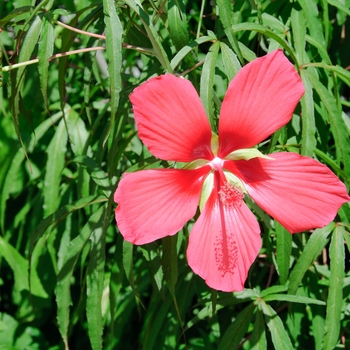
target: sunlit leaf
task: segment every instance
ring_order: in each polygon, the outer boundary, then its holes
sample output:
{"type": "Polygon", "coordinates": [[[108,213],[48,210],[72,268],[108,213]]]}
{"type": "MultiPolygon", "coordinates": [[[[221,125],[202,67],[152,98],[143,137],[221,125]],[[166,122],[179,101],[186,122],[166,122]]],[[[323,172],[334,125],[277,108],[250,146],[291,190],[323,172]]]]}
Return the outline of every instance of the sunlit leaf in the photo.
{"type": "Polygon", "coordinates": [[[216,124],[214,119],[213,98],[213,90],[215,71],[216,62],[219,50],[219,42],[215,42],[211,47],[207,55],[204,63],[201,78],[201,84],[200,95],[201,99],[210,121],[213,128],[216,124]]]}
{"type": "Polygon", "coordinates": [[[267,325],[271,333],[272,341],[274,345],[275,349],[292,350],[294,349],[288,334],[285,329],[281,319],[272,308],[271,306],[261,301],[262,312],[264,313],[267,325]]]}

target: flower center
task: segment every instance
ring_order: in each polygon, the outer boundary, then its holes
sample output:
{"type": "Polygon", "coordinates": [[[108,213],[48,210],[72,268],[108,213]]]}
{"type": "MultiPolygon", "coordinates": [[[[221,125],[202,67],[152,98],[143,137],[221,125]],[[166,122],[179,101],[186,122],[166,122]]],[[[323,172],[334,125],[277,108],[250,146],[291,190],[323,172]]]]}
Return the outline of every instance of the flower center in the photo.
{"type": "Polygon", "coordinates": [[[209,163],[213,169],[217,170],[221,170],[223,166],[223,160],[220,158],[218,157],[216,157],[212,159],[209,163]]]}
{"type": "Polygon", "coordinates": [[[235,186],[231,183],[226,181],[224,185],[220,187],[220,191],[218,192],[221,201],[225,208],[226,207],[230,207],[239,208],[241,205],[244,198],[244,194],[241,188],[235,186]]]}

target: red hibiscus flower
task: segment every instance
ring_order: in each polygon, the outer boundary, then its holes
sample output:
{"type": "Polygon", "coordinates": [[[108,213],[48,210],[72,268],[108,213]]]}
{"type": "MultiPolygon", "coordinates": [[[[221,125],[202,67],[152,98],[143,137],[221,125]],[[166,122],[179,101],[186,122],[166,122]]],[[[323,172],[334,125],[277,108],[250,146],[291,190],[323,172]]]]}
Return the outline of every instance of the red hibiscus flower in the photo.
{"type": "Polygon", "coordinates": [[[257,204],[292,233],[322,227],[333,220],[340,206],[350,199],[343,184],[328,168],[312,158],[285,152],[265,156],[253,147],[290,121],[293,111],[305,91],[300,77],[280,49],[248,64],[242,68],[230,84],[222,104],[219,121],[218,137],[212,133],[209,122],[197,92],[189,81],[169,74],[150,79],[135,90],[130,97],[140,138],[153,155],[163,160],[190,163],[182,169],[153,169],[124,174],[115,193],[114,201],[118,203],[115,214],[118,227],[125,239],[135,244],[145,244],[166,236],[176,234],[196,213],[198,206],[201,212],[190,233],[187,255],[188,262],[193,271],[202,277],[210,287],[224,291],[238,291],[243,289],[247,274],[261,247],[260,227],[253,214],[243,201],[245,194],[249,195],[257,204]]]}

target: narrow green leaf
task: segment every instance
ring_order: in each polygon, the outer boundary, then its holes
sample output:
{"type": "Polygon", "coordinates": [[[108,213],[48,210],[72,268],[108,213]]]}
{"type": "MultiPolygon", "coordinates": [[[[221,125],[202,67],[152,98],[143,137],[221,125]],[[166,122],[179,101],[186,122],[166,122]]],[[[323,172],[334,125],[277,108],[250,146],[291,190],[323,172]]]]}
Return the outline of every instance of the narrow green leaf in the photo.
{"type": "Polygon", "coordinates": [[[232,25],[232,31],[234,32],[245,31],[255,31],[265,35],[268,37],[273,39],[285,49],[290,56],[293,62],[297,62],[296,55],[295,57],[294,51],[288,43],[282,38],[280,36],[264,26],[259,24],[253,23],[243,22],[245,23],[240,23],[232,25]]]}
{"type": "Polygon", "coordinates": [[[43,18],[42,33],[41,31],[38,53],[39,62],[38,63],[38,68],[40,80],[40,84],[43,97],[46,108],[49,110],[48,91],[49,66],[49,58],[52,56],[54,48],[54,27],[52,23],[52,16],[49,14],[45,14],[43,18]]]}
{"type": "Polygon", "coordinates": [[[173,70],[175,69],[186,56],[191,50],[201,44],[207,42],[216,40],[216,37],[210,36],[203,36],[199,38],[198,38],[182,48],[174,57],[171,61],[170,64],[173,70]]]}
{"type": "Polygon", "coordinates": [[[87,270],[87,288],[86,313],[88,325],[88,329],[92,350],[98,350],[102,349],[103,322],[101,305],[103,292],[104,282],[105,249],[105,236],[103,233],[103,224],[105,213],[105,211],[102,211],[99,221],[94,226],[94,230],[90,236],[91,242],[91,247],[89,255],[90,261],[87,270]]]}
{"type": "Polygon", "coordinates": [[[305,297],[296,295],[288,294],[270,294],[265,297],[264,296],[264,301],[285,301],[295,303],[310,304],[323,305],[327,304],[324,301],[313,298],[305,297]]]}
{"type": "Polygon", "coordinates": [[[328,66],[327,64],[326,68],[336,73],[337,76],[345,83],[349,86],[350,86],[350,71],[349,71],[338,65],[333,66],[335,65],[328,66]]]}
{"type": "Polygon", "coordinates": [[[328,4],[329,4],[337,8],[342,11],[344,11],[349,17],[350,15],[350,11],[349,6],[348,8],[345,4],[338,0],[327,0],[328,4]]]}
{"type": "MultiPolygon", "coordinates": [[[[111,322],[109,332],[110,337],[114,339],[116,335],[114,331],[116,322],[119,329],[120,324],[115,316],[118,312],[117,305],[119,300],[120,292],[123,283],[124,273],[122,259],[122,239],[123,239],[121,235],[117,235],[115,242],[116,246],[114,257],[113,261],[111,261],[111,273],[109,285],[110,289],[109,297],[110,305],[110,312],[111,322]]],[[[107,338],[106,342],[109,340],[107,338]]]]}
{"type": "Polygon", "coordinates": [[[335,161],[328,155],[316,148],[314,151],[314,152],[318,157],[322,159],[324,163],[331,167],[338,177],[342,177],[345,181],[349,182],[350,180],[350,179],[347,179],[347,175],[345,173],[335,161]]]}
{"type": "Polygon", "coordinates": [[[292,236],[282,225],[275,221],[276,239],[276,258],[278,274],[279,274],[280,284],[284,285],[287,281],[289,272],[290,264],[290,260],[292,248],[292,236]]]}
{"type": "MultiPolygon", "coordinates": [[[[302,116],[301,120],[302,124],[301,153],[303,155],[312,156],[313,152],[316,147],[316,140],[315,135],[316,129],[315,124],[314,107],[312,87],[304,70],[301,70],[301,76],[305,88],[305,92],[301,100],[302,116]]],[[[304,11],[293,8],[291,14],[291,24],[293,32],[293,41],[296,52],[296,56],[298,60],[298,65],[309,62],[309,59],[305,51],[306,39],[306,23],[304,13],[304,11]]]]}
{"type": "Polygon", "coordinates": [[[205,109],[213,130],[216,130],[216,123],[214,117],[213,95],[213,91],[215,71],[220,44],[219,42],[215,42],[211,47],[209,51],[206,56],[202,71],[200,89],[200,97],[202,102],[205,109]]]}
{"type": "Polygon", "coordinates": [[[173,297],[175,297],[175,286],[177,282],[178,274],[178,261],[176,245],[177,245],[177,235],[170,236],[162,238],[162,243],[163,253],[161,261],[162,261],[162,266],[165,279],[170,292],[173,297]]]}
{"type": "Polygon", "coordinates": [[[112,189],[110,182],[107,175],[105,171],[102,170],[100,166],[96,161],[89,157],[84,155],[74,157],[73,161],[81,165],[87,170],[91,177],[94,182],[102,189],[106,196],[107,197],[109,197],[112,189]]]}
{"type": "MultiPolygon", "coordinates": [[[[11,187],[10,185],[18,172],[22,164],[25,159],[25,153],[21,147],[17,152],[13,158],[10,167],[7,172],[2,188],[2,192],[0,198],[0,227],[4,233],[5,218],[6,208],[6,202],[10,195],[9,191],[11,187]]],[[[62,112],[58,112],[50,118],[41,123],[35,130],[30,139],[28,150],[29,153],[33,151],[36,145],[45,134],[50,127],[62,117],[62,112]]]]}
{"type": "Polygon", "coordinates": [[[0,256],[4,258],[12,270],[14,274],[14,287],[17,292],[25,290],[30,291],[30,293],[38,297],[43,298],[48,298],[48,296],[42,285],[42,284],[35,269],[31,269],[30,282],[31,288],[29,288],[29,265],[27,260],[9,243],[5,239],[0,236],[0,256]]]}
{"type": "Polygon", "coordinates": [[[291,25],[293,36],[293,43],[295,48],[296,54],[297,59],[299,64],[304,63],[307,56],[305,50],[306,41],[305,37],[306,33],[306,26],[304,12],[301,10],[297,10],[296,8],[292,8],[291,15],[291,25]]]}
{"type": "MultiPolygon", "coordinates": [[[[170,297],[164,301],[160,298],[155,298],[154,302],[149,306],[151,306],[148,310],[148,315],[144,323],[145,327],[146,328],[141,336],[140,342],[142,345],[141,349],[144,350],[152,349],[156,349],[160,344],[164,344],[165,342],[166,335],[172,327],[174,327],[175,320],[171,311],[171,307],[173,303],[172,298],[170,297]]],[[[174,346],[169,348],[175,348],[174,346]]]]}
{"type": "Polygon", "coordinates": [[[287,291],[287,289],[288,289],[286,285],[276,285],[267,288],[261,291],[260,296],[261,298],[266,299],[264,298],[270,294],[272,294],[281,293],[287,291]]]}
{"type": "Polygon", "coordinates": [[[314,111],[313,93],[311,84],[308,78],[308,76],[305,70],[301,70],[301,75],[303,83],[305,88],[305,92],[301,100],[302,118],[301,116],[302,126],[301,155],[312,156],[316,147],[316,140],[315,135],[316,129],[314,111]]]}
{"type": "Polygon", "coordinates": [[[335,348],[339,340],[341,321],[342,316],[341,312],[343,301],[343,288],[345,273],[344,271],[345,267],[344,262],[345,256],[343,232],[345,227],[337,225],[333,232],[329,250],[330,260],[330,269],[331,273],[329,283],[329,288],[327,300],[327,307],[325,323],[325,332],[323,342],[323,350],[331,350],[335,348]]]}
{"type": "Polygon", "coordinates": [[[323,61],[327,64],[332,65],[331,59],[330,59],[327,51],[324,45],[323,45],[310,35],[306,35],[305,37],[307,42],[317,48],[318,51],[323,61]]]}
{"type": "Polygon", "coordinates": [[[191,327],[198,322],[204,319],[209,316],[210,317],[213,315],[214,311],[218,311],[226,306],[239,304],[250,301],[255,301],[260,297],[256,290],[249,289],[245,289],[240,292],[234,292],[233,295],[225,298],[221,298],[217,300],[215,306],[213,306],[213,301],[208,302],[197,314],[197,315],[188,322],[185,328],[185,331],[191,327]]]}
{"type": "Polygon", "coordinates": [[[311,234],[309,239],[305,246],[304,250],[298,259],[296,264],[293,269],[290,275],[289,282],[288,290],[289,294],[295,294],[298,288],[300,283],[309,267],[329,241],[329,235],[335,225],[333,222],[323,228],[317,229],[311,234]]]}
{"type": "Polygon", "coordinates": [[[284,35],[288,29],[284,23],[280,20],[274,16],[273,16],[266,12],[263,12],[262,15],[262,22],[265,26],[269,27],[278,33],[284,35]]]}
{"type": "MultiPolygon", "coordinates": [[[[26,66],[21,66],[15,72],[11,72],[12,81],[11,86],[11,95],[9,99],[10,103],[10,108],[12,116],[13,122],[17,136],[21,143],[23,148],[24,148],[19,127],[19,119],[18,121],[20,95],[24,81],[25,73],[26,66]]],[[[40,16],[36,16],[24,38],[23,42],[21,44],[21,48],[18,59],[18,62],[24,62],[29,60],[36,46],[39,39],[40,34],[42,27],[42,20],[40,16]]]]}
{"type": "Polygon", "coordinates": [[[12,11],[6,16],[0,20],[0,27],[3,28],[4,28],[7,23],[12,20],[19,16],[20,16],[25,13],[30,13],[33,9],[35,7],[31,6],[24,6],[16,8],[12,11]]]}
{"type": "Polygon", "coordinates": [[[321,44],[321,45],[326,46],[325,43],[325,38],[323,34],[323,29],[322,24],[319,18],[318,19],[319,12],[316,1],[314,0],[298,0],[298,1],[304,12],[308,28],[311,36],[321,44]]]}
{"type": "MultiPolygon", "coordinates": [[[[324,321],[325,321],[324,317],[324,313],[320,310],[316,315],[312,314],[312,332],[315,342],[315,349],[317,350],[321,350],[322,348],[322,342],[324,334],[324,321]]],[[[317,307],[317,308],[322,309],[324,309],[324,307],[318,306],[317,307]]]]}
{"type": "Polygon", "coordinates": [[[65,217],[75,211],[83,208],[90,205],[108,201],[105,197],[88,196],[88,197],[81,198],[75,202],[67,205],[59,209],[55,212],[44,219],[38,224],[31,235],[30,240],[30,253],[32,252],[34,247],[36,243],[45,233],[50,226],[54,224],[58,224],[60,222],[65,219],[65,217]]]}
{"type": "Polygon", "coordinates": [[[220,47],[222,54],[222,59],[226,75],[229,81],[231,81],[241,68],[241,66],[238,60],[236,55],[224,42],[220,42],[220,47]]]}
{"type": "Polygon", "coordinates": [[[69,118],[66,120],[70,138],[70,146],[75,156],[79,156],[83,154],[86,142],[88,140],[89,134],[87,130],[86,126],[81,116],[74,109],[70,109],[69,118]]]}
{"type": "Polygon", "coordinates": [[[114,0],[103,0],[104,18],[106,29],[106,49],[108,60],[108,66],[111,101],[110,99],[111,117],[109,131],[106,136],[104,142],[105,142],[115,122],[119,101],[119,97],[122,86],[121,72],[122,64],[122,41],[123,29],[116,11],[114,0]]]}
{"type": "Polygon", "coordinates": [[[43,209],[44,207],[44,217],[45,217],[51,214],[59,207],[60,199],[60,186],[62,171],[65,165],[65,159],[67,148],[67,143],[68,137],[67,132],[63,118],[57,128],[55,134],[46,150],[48,158],[47,158],[43,192],[44,202],[43,209]]]}
{"type": "Polygon", "coordinates": [[[101,206],[88,220],[84,227],[80,231],[79,235],[74,238],[67,247],[63,260],[62,268],[60,270],[57,277],[57,284],[55,294],[56,294],[57,310],[57,317],[58,327],[66,349],[68,349],[68,340],[69,310],[71,303],[70,285],[75,266],[81,253],[91,234],[95,229],[95,228],[100,226],[99,222],[104,211],[104,206],[101,206]]]}
{"type": "Polygon", "coordinates": [[[324,28],[325,40],[325,47],[329,48],[330,43],[329,39],[332,34],[333,28],[332,29],[332,24],[331,22],[332,20],[329,15],[328,3],[327,0],[321,0],[320,3],[322,10],[320,11],[322,14],[322,23],[324,28]]]}
{"type": "MultiPolygon", "coordinates": [[[[34,21],[32,20],[37,17],[40,12],[40,16],[43,11],[47,12],[45,8],[48,3],[52,1],[53,0],[43,0],[36,4],[36,5],[32,11],[31,11],[29,16],[26,19],[23,26],[24,30],[26,30],[27,26],[34,21]]],[[[32,3],[34,3],[33,1],[32,3]]]]}
{"type": "Polygon", "coordinates": [[[229,326],[224,335],[219,345],[218,350],[232,350],[237,349],[243,337],[247,331],[256,306],[253,304],[251,304],[238,314],[233,323],[229,326]]]}
{"type": "Polygon", "coordinates": [[[162,292],[163,278],[163,273],[161,261],[159,253],[157,247],[155,243],[152,243],[147,245],[141,246],[139,248],[142,252],[144,257],[148,263],[149,269],[152,276],[155,284],[158,291],[159,292],[164,296],[162,292]]]}
{"type": "Polygon", "coordinates": [[[233,13],[234,13],[232,8],[231,1],[225,0],[217,0],[216,3],[218,7],[219,11],[219,17],[224,29],[224,31],[233,49],[237,55],[240,62],[243,66],[244,62],[243,55],[242,55],[240,47],[234,32],[230,29],[233,23],[233,13]]]}
{"type": "Polygon", "coordinates": [[[343,236],[347,246],[349,253],[350,251],[350,233],[344,229],[343,232],[343,236]]]}
{"type": "Polygon", "coordinates": [[[317,78],[312,72],[313,71],[306,70],[308,76],[313,87],[319,96],[323,103],[328,113],[332,131],[336,145],[337,157],[339,159],[343,162],[345,171],[348,176],[350,176],[350,141],[346,126],[344,121],[342,118],[342,111],[338,107],[334,97],[327,89],[317,78]]]}
{"type": "Polygon", "coordinates": [[[147,13],[143,9],[141,5],[138,1],[132,0],[125,0],[124,2],[134,10],[137,13],[145,27],[148,37],[152,44],[154,51],[155,55],[159,61],[162,65],[164,69],[171,73],[172,73],[172,69],[167,55],[161,43],[161,40],[158,33],[153,26],[149,17],[147,13]]]}
{"type": "Polygon", "coordinates": [[[252,350],[267,350],[267,344],[265,328],[265,324],[263,318],[263,314],[261,310],[257,309],[256,317],[253,328],[253,331],[249,340],[249,349],[252,350]]]}
{"type": "Polygon", "coordinates": [[[133,244],[129,242],[124,240],[123,243],[123,265],[127,279],[128,279],[130,285],[136,294],[136,290],[134,282],[133,263],[133,244]]]}
{"type": "Polygon", "coordinates": [[[176,49],[179,50],[187,44],[189,40],[189,36],[187,28],[186,14],[185,10],[185,6],[182,0],[168,0],[168,20],[169,32],[174,44],[176,49]]]}
{"type": "Polygon", "coordinates": [[[255,53],[250,49],[242,43],[240,42],[238,43],[244,59],[249,62],[250,62],[256,59],[257,57],[255,53]]]}
{"type": "Polygon", "coordinates": [[[293,350],[294,348],[292,344],[288,334],[286,331],[280,318],[277,314],[269,305],[262,301],[260,304],[262,308],[268,327],[271,333],[272,340],[275,349],[282,350],[293,350]]]}
{"type": "Polygon", "coordinates": [[[349,86],[350,86],[350,72],[342,67],[338,65],[333,65],[327,64],[320,62],[316,63],[312,63],[304,64],[304,67],[318,67],[322,68],[331,72],[334,72],[338,78],[340,78],[343,82],[349,86]]]}

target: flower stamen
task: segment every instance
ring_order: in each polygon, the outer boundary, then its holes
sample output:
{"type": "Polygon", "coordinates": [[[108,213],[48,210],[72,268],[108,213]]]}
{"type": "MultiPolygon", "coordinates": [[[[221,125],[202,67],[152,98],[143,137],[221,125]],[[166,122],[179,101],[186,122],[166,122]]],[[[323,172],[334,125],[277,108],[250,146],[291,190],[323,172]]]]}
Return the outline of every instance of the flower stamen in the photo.
{"type": "Polygon", "coordinates": [[[244,198],[244,194],[241,188],[238,187],[227,181],[226,181],[224,185],[220,187],[220,191],[218,192],[221,201],[225,208],[226,207],[230,207],[239,208],[241,205],[244,198]]]}

